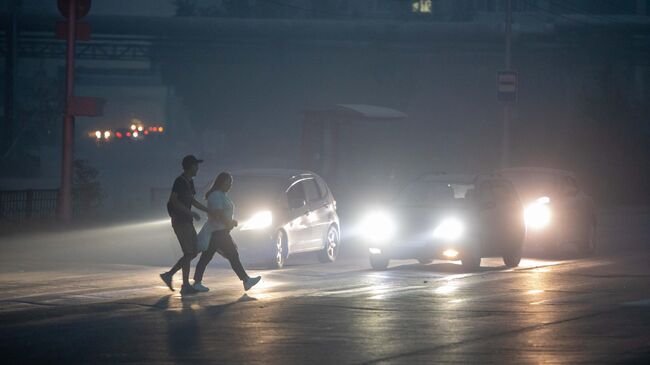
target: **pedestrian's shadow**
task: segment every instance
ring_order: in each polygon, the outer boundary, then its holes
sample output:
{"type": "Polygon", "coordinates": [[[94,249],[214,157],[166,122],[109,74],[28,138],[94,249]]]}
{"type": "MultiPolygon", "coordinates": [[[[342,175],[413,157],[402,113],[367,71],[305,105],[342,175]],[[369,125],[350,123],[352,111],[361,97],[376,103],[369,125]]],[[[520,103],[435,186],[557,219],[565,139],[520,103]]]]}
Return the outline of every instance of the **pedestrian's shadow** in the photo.
{"type": "MultiPolygon", "coordinates": [[[[169,354],[174,358],[179,360],[186,359],[196,353],[200,347],[200,326],[197,320],[195,310],[193,307],[194,302],[187,297],[181,297],[181,307],[180,311],[168,310],[164,310],[167,326],[167,335],[169,354]]],[[[171,295],[167,295],[159,300],[157,304],[160,303],[160,308],[169,308],[171,295]]]]}
{"type": "Polygon", "coordinates": [[[170,306],[170,301],[173,295],[171,294],[167,294],[159,299],[156,303],[153,304],[151,309],[149,309],[150,311],[159,310],[165,310],[169,308],[170,306]]]}

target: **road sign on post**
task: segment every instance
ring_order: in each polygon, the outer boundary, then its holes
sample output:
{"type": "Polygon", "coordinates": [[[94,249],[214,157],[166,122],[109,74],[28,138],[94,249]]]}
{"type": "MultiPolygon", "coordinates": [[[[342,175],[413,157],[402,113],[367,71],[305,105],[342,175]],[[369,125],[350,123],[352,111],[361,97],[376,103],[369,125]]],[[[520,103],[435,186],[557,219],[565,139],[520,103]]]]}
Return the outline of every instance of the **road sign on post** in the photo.
{"type": "Polygon", "coordinates": [[[518,77],[517,72],[513,71],[499,71],[497,74],[497,97],[500,102],[517,102],[518,77]]]}
{"type": "Polygon", "coordinates": [[[57,0],[57,6],[59,11],[61,15],[69,19],[70,17],[70,4],[74,3],[75,8],[73,17],[77,20],[82,18],[87,15],[90,9],[91,5],[91,0],[57,0]]]}

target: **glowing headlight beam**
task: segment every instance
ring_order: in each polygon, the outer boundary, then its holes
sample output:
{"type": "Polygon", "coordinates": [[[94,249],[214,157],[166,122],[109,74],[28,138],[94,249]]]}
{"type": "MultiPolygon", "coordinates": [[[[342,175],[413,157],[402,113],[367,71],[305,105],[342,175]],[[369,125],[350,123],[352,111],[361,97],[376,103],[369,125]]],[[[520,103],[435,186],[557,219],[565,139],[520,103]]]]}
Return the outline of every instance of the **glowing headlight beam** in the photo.
{"type": "Polygon", "coordinates": [[[258,230],[266,228],[272,225],[272,212],[267,210],[257,212],[248,220],[241,226],[241,231],[252,230],[258,230]]]}
{"type": "Polygon", "coordinates": [[[446,218],[436,227],[433,234],[435,238],[452,241],[459,239],[462,235],[464,231],[464,227],[461,221],[455,218],[446,218]]]}
{"type": "Polygon", "coordinates": [[[391,216],[384,212],[377,211],[369,214],[361,223],[361,231],[363,235],[367,240],[375,242],[382,242],[391,239],[395,233],[396,229],[395,223],[391,216]]]}
{"type": "Polygon", "coordinates": [[[547,197],[541,197],[534,202],[530,204],[525,208],[524,213],[524,219],[527,227],[535,229],[539,229],[543,228],[549,224],[551,219],[551,211],[548,204],[551,200],[547,197]]]}
{"type": "Polygon", "coordinates": [[[448,249],[443,252],[443,255],[448,258],[455,258],[458,256],[459,252],[453,249],[448,249]]]}

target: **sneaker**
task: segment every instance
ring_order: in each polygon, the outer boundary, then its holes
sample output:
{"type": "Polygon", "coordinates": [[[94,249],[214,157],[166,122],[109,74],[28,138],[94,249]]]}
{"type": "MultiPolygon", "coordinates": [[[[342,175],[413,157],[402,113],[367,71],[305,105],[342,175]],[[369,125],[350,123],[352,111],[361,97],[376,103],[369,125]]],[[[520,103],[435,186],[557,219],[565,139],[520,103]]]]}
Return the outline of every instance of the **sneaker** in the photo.
{"type": "Polygon", "coordinates": [[[245,291],[247,291],[253,287],[255,285],[261,280],[261,276],[256,276],[258,277],[250,278],[249,278],[243,282],[244,287],[245,291]]]}
{"type": "Polygon", "coordinates": [[[198,291],[199,292],[208,292],[209,290],[209,288],[201,284],[203,283],[199,282],[195,282],[192,287],[198,291]]]}
{"type": "Polygon", "coordinates": [[[196,289],[192,286],[188,284],[182,286],[180,291],[181,295],[185,295],[194,294],[198,293],[197,289],[196,289]]]}
{"type": "Polygon", "coordinates": [[[173,275],[172,275],[168,272],[166,272],[159,275],[162,280],[167,286],[171,291],[174,291],[172,280],[173,275]]]}

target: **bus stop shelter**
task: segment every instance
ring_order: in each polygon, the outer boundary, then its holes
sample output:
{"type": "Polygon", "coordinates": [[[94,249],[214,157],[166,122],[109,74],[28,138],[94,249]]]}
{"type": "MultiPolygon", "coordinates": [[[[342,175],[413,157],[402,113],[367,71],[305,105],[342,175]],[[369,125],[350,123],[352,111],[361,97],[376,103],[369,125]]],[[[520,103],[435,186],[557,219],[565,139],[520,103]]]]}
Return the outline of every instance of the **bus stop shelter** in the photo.
{"type": "Polygon", "coordinates": [[[407,115],[401,111],[379,106],[356,104],[340,104],[322,108],[304,110],[302,126],[301,161],[301,167],[318,173],[336,186],[340,161],[340,132],[342,127],[349,124],[364,123],[392,122],[406,119],[407,115]]]}

